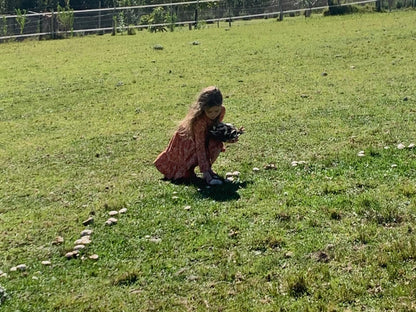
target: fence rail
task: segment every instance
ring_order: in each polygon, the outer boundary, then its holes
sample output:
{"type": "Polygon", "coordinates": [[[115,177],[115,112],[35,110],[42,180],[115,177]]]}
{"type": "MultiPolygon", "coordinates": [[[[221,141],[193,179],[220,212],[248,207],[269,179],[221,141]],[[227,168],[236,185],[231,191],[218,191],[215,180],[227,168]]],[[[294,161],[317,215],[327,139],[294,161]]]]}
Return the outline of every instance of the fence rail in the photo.
{"type": "MultiPolygon", "coordinates": [[[[235,20],[273,17],[285,14],[294,14],[304,11],[323,10],[328,9],[327,0],[317,0],[314,7],[306,7],[301,5],[302,1],[284,0],[270,0],[257,7],[244,8],[237,10],[229,5],[230,1],[218,0],[197,0],[193,1],[147,5],[81,10],[69,12],[73,15],[73,22],[70,28],[62,24],[59,19],[62,12],[48,12],[40,13],[32,12],[22,15],[8,15],[0,16],[0,42],[10,40],[17,40],[31,37],[46,38],[56,38],[76,34],[122,32],[133,29],[154,28],[163,30],[167,27],[188,25],[190,28],[200,22],[211,23],[226,21],[230,23],[235,20]],[[146,23],[141,22],[142,16],[150,14],[158,7],[162,7],[166,13],[175,16],[176,20],[170,22],[146,23]],[[22,16],[24,20],[23,28],[22,25],[22,16]]],[[[355,1],[351,0],[337,6],[372,4],[383,0],[369,0],[355,1]]]]}

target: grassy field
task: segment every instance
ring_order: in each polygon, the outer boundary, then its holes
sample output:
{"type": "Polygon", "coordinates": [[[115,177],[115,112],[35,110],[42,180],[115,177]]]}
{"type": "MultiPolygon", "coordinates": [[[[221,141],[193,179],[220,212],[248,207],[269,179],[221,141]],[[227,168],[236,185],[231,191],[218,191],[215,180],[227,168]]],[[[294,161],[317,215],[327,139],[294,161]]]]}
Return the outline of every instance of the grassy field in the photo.
{"type": "Polygon", "coordinates": [[[67,40],[0,44],[0,303],[2,311],[416,311],[416,149],[407,147],[416,141],[416,93],[414,52],[416,48],[416,11],[401,12],[337,17],[286,18],[282,23],[272,19],[236,23],[229,30],[225,24],[196,31],[180,30],[170,33],[139,32],[134,36],[92,36],[67,40]],[[151,162],[166,146],[176,126],[199,91],[207,85],[218,85],[225,95],[226,121],[247,128],[239,143],[230,145],[213,167],[220,174],[240,170],[240,178],[222,187],[207,189],[164,182],[151,162]],[[92,229],[91,241],[75,260],[65,258],[84,229],[92,229]],[[127,208],[127,212],[116,216],[118,224],[107,227],[108,212],[127,208]],[[82,223],[93,216],[94,224],[82,223]]]}

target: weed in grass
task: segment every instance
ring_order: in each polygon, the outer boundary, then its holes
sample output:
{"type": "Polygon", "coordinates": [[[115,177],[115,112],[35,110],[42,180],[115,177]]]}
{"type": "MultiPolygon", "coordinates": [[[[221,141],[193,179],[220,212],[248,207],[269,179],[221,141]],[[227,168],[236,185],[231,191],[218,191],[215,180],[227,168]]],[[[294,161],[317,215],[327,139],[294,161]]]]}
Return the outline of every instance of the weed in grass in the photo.
{"type": "Polygon", "coordinates": [[[114,278],[112,282],[113,285],[116,286],[131,286],[135,284],[140,278],[140,273],[136,272],[124,272],[119,276],[114,278]]]}
{"type": "Polygon", "coordinates": [[[374,225],[370,224],[366,224],[366,225],[361,226],[358,230],[356,234],[356,240],[358,243],[366,245],[372,242],[376,235],[376,229],[374,225]]]}
{"type": "Polygon", "coordinates": [[[309,294],[308,291],[308,287],[305,276],[297,274],[297,275],[289,277],[287,282],[288,286],[289,295],[296,298],[309,294]]]}
{"type": "Polygon", "coordinates": [[[291,216],[286,212],[282,211],[276,214],[276,219],[283,222],[287,222],[291,220],[291,216]]]}
{"type": "Polygon", "coordinates": [[[0,285],[0,306],[2,305],[5,300],[6,300],[8,296],[6,290],[2,287],[0,285]]]}
{"type": "Polygon", "coordinates": [[[398,259],[398,261],[405,261],[405,262],[409,261],[416,260],[416,241],[414,237],[411,237],[409,240],[405,241],[395,241],[390,248],[393,253],[397,255],[398,259]]]}
{"type": "Polygon", "coordinates": [[[405,196],[409,198],[411,198],[415,196],[416,194],[416,185],[414,182],[408,181],[403,181],[401,185],[399,187],[399,191],[405,196]]]}
{"type": "Polygon", "coordinates": [[[330,213],[330,218],[333,220],[338,220],[338,221],[342,219],[342,214],[341,212],[334,209],[332,209],[328,212],[330,213]]]}
{"type": "Polygon", "coordinates": [[[252,249],[256,251],[263,252],[267,251],[269,249],[280,249],[280,248],[285,246],[286,244],[284,239],[280,237],[275,237],[269,234],[267,236],[260,238],[254,240],[252,249]]]}

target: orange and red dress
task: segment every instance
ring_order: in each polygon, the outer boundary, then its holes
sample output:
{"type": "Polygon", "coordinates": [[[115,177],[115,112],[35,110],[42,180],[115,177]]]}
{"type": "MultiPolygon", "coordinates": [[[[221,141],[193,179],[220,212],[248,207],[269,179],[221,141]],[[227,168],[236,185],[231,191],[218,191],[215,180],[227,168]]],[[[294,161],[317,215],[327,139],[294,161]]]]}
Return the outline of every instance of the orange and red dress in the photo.
{"type": "MultiPolygon", "coordinates": [[[[158,156],[154,162],[157,169],[164,175],[166,179],[173,180],[190,178],[194,173],[194,169],[197,165],[202,173],[209,170],[221,151],[225,151],[223,142],[216,140],[209,135],[209,131],[213,126],[215,121],[210,119],[204,114],[195,123],[193,137],[183,135],[177,130],[169,143],[167,148],[158,156]]],[[[222,108],[219,118],[220,123],[223,119],[225,114],[225,107],[222,108]]]]}

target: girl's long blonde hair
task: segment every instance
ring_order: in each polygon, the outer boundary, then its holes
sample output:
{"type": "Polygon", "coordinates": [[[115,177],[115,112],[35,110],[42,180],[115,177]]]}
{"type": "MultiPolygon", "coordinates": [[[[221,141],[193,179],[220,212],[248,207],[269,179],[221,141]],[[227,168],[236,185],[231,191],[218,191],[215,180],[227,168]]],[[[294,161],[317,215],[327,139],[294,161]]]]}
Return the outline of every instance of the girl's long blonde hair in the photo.
{"type": "Polygon", "coordinates": [[[210,86],[203,89],[199,94],[196,101],[192,104],[187,114],[183,120],[179,123],[178,131],[183,135],[191,137],[193,136],[193,128],[196,121],[204,115],[205,109],[213,107],[222,105],[223,99],[222,93],[216,86],[210,86]]]}

